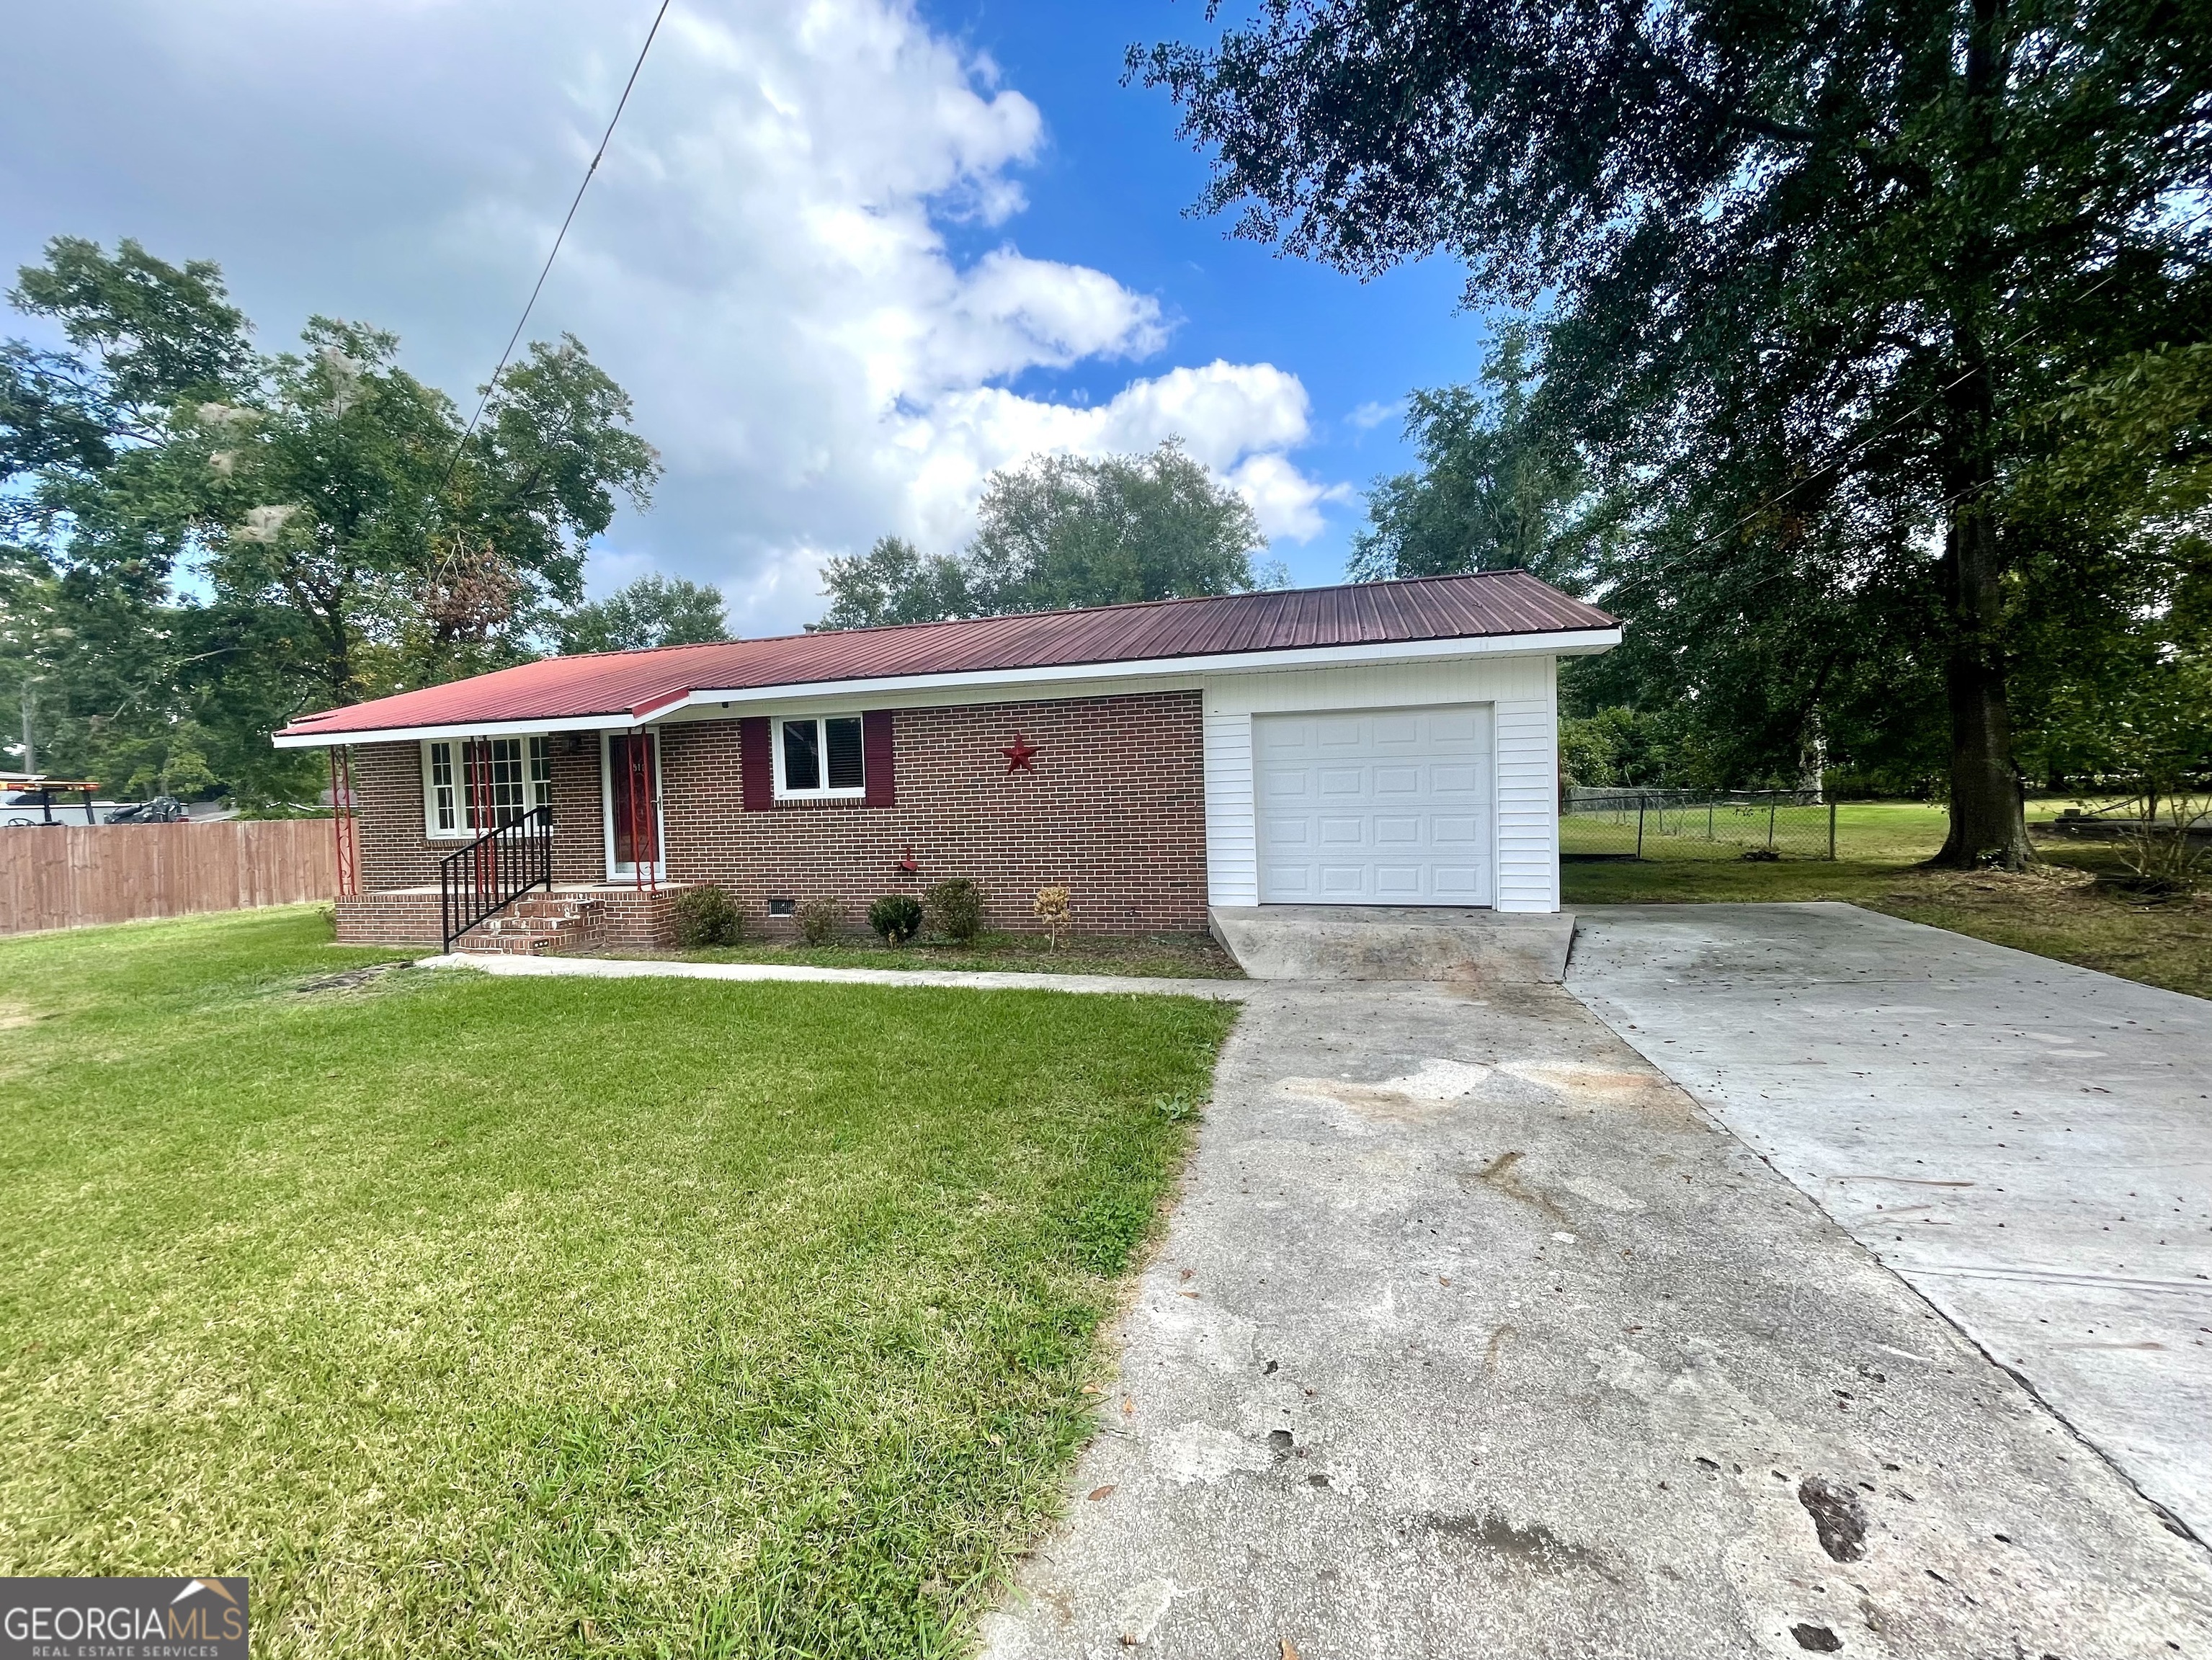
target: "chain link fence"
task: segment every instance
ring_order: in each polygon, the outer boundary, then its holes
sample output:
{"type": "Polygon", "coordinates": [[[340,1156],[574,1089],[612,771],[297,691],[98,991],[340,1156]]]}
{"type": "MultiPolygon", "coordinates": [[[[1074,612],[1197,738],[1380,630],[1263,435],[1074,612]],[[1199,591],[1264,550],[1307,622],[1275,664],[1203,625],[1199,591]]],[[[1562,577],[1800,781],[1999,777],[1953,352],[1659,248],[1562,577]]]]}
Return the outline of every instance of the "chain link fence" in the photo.
{"type": "Polygon", "coordinates": [[[1564,859],[1706,860],[1748,859],[1834,860],[1836,854],[1835,805],[1810,792],[1639,789],[1569,787],[1560,815],[1561,854],[1564,859]]]}

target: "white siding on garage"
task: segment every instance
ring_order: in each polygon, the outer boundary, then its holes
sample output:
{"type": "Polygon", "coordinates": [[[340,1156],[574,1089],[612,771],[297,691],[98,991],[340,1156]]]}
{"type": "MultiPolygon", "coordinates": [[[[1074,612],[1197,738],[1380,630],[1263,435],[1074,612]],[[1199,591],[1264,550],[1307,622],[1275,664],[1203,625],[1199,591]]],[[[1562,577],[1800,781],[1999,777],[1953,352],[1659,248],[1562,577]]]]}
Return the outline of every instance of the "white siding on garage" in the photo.
{"type": "Polygon", "coordinates": [[[1204,727],[1209,897],[1212,904],[1249,905],[1260,903],[1252,718],[1260,714],[1487,703],[1493,708],[1496,881],[1494,903],[1499,910],[1546,912],[1558,909],[1555,658],[1547,654],[1209,677],[1205,683],[1204,727]]]}

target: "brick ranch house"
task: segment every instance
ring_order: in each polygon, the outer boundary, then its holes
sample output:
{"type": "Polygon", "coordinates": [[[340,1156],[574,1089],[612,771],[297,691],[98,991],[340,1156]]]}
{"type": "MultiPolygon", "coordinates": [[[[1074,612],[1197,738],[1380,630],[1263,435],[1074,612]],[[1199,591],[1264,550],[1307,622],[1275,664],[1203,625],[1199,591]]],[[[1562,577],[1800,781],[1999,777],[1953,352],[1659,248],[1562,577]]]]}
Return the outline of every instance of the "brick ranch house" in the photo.
{"type": "Polygon", "coordinates": [[[359,832],[357,891],[338,901],[338,937],[346,941],[440,942],[457,883],[494,914],[461,939],[524,949],[556,943],[666,944],[672,893],[690,884],[722,885],[757,929],[818,897],[839,900],[855,927],[870,900],[961,876],[981,884],[993,927],[1028,927],[1037,888],[1066,885],[1077,928],[1115,933],[1205,929],[1209,906],[1433,904],[1540,913],[1559,909],[1556,660],[1618,644],[1615,619],[1518,571],[709,643],[550,660],[302,717],[274,736],[280,747],[344,746],[359,832]]]}

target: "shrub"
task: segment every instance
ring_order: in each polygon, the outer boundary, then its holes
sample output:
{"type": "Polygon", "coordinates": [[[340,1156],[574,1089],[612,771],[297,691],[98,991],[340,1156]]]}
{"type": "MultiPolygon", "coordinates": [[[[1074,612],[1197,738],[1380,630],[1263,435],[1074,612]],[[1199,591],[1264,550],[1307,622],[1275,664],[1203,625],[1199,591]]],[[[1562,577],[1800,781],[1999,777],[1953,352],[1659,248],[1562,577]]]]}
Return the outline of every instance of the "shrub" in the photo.
{"type": "Polygon", "coordinates": [[[828,897],[805,902],[796,907],[794,915],[800,935],[807,945],[819,946],[833,943],[841,932],[842,921],[842,909],[837,901],[828,897]]]}
{"type": "Polygon", "coordinates": [[[1044,927],[1047,933],[1049,948],[1056,949],[1057,935],[1068,928],[1070,919],[1069,893],[1064,885],[1049,885],[1039,890],[1033,903],[1033,915],[1044,927]]]}
{"type": "Polygon", "coordinates": [[[935,931],[960,944],[972,942],[983,929],[983,895],[978,885],[968,879],[953,879],[933,885],[927,891],[925,901],[926,914],[935,931]]]}
{"type": "Polygon", "coordinates": [[[919,933],[925,917],[921,902],[907,894],[885,895],[870,904],[866,919],[871,928],[893,947],[904,945],[919,933]]]}
{"type": "Polygon", "coordinates": [[[676,942],[680,947],[690,949],[738,944],[743,936],[743,918],[735,903],[725,890],[712,884],[684,890],[677,895],[672,904],[676,942]]]}

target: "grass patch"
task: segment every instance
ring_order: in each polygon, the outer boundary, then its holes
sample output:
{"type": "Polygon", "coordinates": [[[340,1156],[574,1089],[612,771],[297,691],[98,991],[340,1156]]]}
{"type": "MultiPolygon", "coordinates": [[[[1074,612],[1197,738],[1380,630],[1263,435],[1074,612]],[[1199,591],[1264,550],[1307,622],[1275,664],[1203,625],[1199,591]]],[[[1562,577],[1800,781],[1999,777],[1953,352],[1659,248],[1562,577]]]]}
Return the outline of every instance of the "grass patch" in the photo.
{"type": "Polygon", "coordinates": [[[798,941],[749,942],[739,946],[681,951],[617,951],[607,954],[707,962],[781,964],[831,968],[906,969],[1119,975],[1147,977],[1243,978],[1242,970],[1210,936],[1200,933],[1062,936],[1056,950],[1041,934],[996,933],[984,934],[967,946],[937,940],[892,948],[876,939],[850,939],[817,948],[798,941]]]}
{"type": "Polygon", "coordinates": [[[313,991],[306,984],[403,953],[331,948],[324,917],[299,909],[0,941],[0,1012],[14,1019],[0,1070],[15,1108],[0,1158],[0,1573],[244,1572],[252,1578],[258,1652],[293,1655],[937,1655],[951,1651],[1006,1554],[1054,1511],[1062,1472],[1088,1432],[1098,1326],[1174,1179],[1232,1009],[1193,1000],[668,981],[519,980],[417,970],[313,991]]]}
{"type": "Polygon", "coordinates": [[[1948,822],[1942,808],[1915,803],[1849,803],[1838,807],[1838,860],[1715,859],[1710,848],[1670,856],[1667,843],[1647,843],[1647,861],[1565,862],[1561,871],[1567,904],[1838,900],[2170,989],[2212,998],[2212,894],[2149,903],[2111,885],[2124,869],[2109,845],[2062,840],[2039,845],[2040,867],[2025,874],[1933,871],[1919,866],[1942,846],[1948,822]]]}

